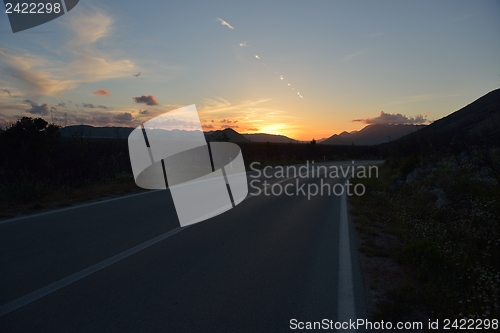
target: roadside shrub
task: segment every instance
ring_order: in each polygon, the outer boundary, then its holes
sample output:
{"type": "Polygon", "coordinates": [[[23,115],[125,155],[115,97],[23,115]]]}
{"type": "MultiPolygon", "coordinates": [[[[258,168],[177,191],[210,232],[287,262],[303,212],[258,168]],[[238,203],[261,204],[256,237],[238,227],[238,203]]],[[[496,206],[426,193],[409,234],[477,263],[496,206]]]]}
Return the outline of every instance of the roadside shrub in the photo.
{"type": "Polygon", "coordinates": [[[401,252],[398,259],[403,262],[418,266],[424,269],[440,269],[442,262],[442,256],[436,244],[432,241],[428,239],[420,239],[404,246],[401,252]]]}

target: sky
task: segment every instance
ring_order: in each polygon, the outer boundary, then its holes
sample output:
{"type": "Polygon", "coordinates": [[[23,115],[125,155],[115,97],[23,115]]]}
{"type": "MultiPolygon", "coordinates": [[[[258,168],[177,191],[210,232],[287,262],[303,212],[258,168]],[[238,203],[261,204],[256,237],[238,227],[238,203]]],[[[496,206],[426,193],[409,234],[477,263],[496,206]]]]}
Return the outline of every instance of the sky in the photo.
{"type": "Polygon", "coordinates": [[[77,7],[61,17],[37,27],[13,34],[4,10],[0,11],[0,119],[9,123],[22,116],[41,117],[61,125],[125,126],[132,127],[168,111],[192,104],[196,105],[204,130],[215,130],[230,127],[241,133],[262,133],[281,134],[300,140],[320,139],[345,131],[358,130],[372,123],[429,123],[453,112],[500,86],[500,1],[398,1],[289,0],[285,1],[178,1],[81,0],[77,7]]]}

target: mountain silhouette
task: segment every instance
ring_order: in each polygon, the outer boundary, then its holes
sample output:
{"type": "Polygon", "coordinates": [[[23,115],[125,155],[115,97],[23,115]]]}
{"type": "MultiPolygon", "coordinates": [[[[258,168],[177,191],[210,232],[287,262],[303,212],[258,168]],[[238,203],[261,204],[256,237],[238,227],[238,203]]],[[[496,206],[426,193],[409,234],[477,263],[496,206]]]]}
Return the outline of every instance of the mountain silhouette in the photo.
{"type": "Polygon", "coordinates": [[[427,126],[414,135],[425,137],[433,136],[447,141],[456,136],[471,135],[485,135],[489,136],[496,135],[500,135],[500,89],[496,89],[479,98],[471,103],[447,116],[440,119],[427,126]]]}
{"type": "Polygon", "coordinates": [[[225,135],[227,140],[231,142],[237,143],[240,142],[249,142],[249,140],[245,137],[231,128],[225,128],[227,129],[206,132],[204,133],[205,135],[206,141],[210,142],[213,141],[225,141],[224,135],[225,135]]]}
{"type": "MultiPolygon", "coordinates": [[[[479,134],[500,135],[500,89],[496,89],[483,96],[466,106],[441,119],[435,121],[429,125],[415,125],[375,124],[369,125],[358,131],[344,132],[332,136],[323,140],[317,140],[318,144],[339,145],[373,145],[384,144],[394,141],[405,140],[416,136],[421,137],[432,136],[447,140],[452,137],[465,134],[472,135],[479,134]]],[[[230,128],[222,130],[210,131],[204,133],[207,141],[222,141],[227,138],[232,142],[271,142],[286,143],[299,141],[285,136],[262,133],[254,134],[241,134],[230,128]]],[[[127,138],[134,128],[126,127],[95,127],[88,125],[75,125],[62,128],[60,133],[64,137],[70,137],[74,136],[94,138],[127,138]]]]}
{"type": "Polygon", "coordinates": [[[278,135],[262,133],[258,133],[256,134],[241,134],[248,139],[253,142],[265,142],[282,143],[299,142],[296,140],[283,135],[278,135]]]}
{"type": "Polygon", "coordinates": [[[320,144],[337,145],[375,145],[395,140],[414,132],[426,126],[423,125],[416,125],[410,124],[406,125],[402,124],[397,125],[393,124],[371,124],[358,131],[346,132],[345,131],[339,134],[336,134],[320,142],[320,144]]]}

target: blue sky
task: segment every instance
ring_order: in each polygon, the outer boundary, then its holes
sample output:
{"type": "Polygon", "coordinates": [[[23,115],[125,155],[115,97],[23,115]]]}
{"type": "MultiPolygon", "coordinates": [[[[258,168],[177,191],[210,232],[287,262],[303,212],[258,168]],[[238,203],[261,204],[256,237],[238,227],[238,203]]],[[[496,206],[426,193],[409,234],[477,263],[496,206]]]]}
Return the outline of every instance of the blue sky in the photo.
{"type": "Polygon", "coordinates": [[[51,109],[56,122],[61,122],[67,113],[68,124],[134,126],[159,114],[185,105],[196,104],[206,130],[231,126],[239,132],[266,132],[286,135],[303,140],[326,137],[342,131],[359,129],[371,122],[383,122],[380,112],[400,115],[393,119],[410,122],[438,119],[464,106],[500,86],[500,1],[494,1],[235,1],[105,1],[81,0],[76,8],[60,18],[35,28],[14,34],[10,30],[6,13],[0,13],[0,118],[10,121],[20,116],[42,116],[49,121],[51,109]],[[110,95],[95,93],[105,89],[110,95]]]}

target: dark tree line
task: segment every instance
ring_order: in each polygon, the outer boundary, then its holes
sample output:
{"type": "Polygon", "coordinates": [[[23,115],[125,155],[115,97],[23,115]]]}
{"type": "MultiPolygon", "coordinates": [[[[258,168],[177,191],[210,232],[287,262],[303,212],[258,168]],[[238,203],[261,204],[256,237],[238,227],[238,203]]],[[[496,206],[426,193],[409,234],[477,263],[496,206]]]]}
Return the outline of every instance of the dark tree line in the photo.
{"type": "MultiPolygon", "coordinates": [[[[30,202],[36,200],[62,187],[79,188],[96,184],[121,181],[133,182],[128,150],[127,139],[111,138],[104,139],[86,138],[76,135],[71,138],[60,137],[60,126],[50,124],[40,118],[23,117],[0,134],[0,197],[9,200],[30,202]]],[[[310,144],[290,143],[239,143],[247,167],[253,162],[261,162],[261,166],[272,165],[282,165],[312,161],[352,159],[379,159],[381,156],[378,147],[334,146],[317,144],[314,140],[310,144]]]]}

